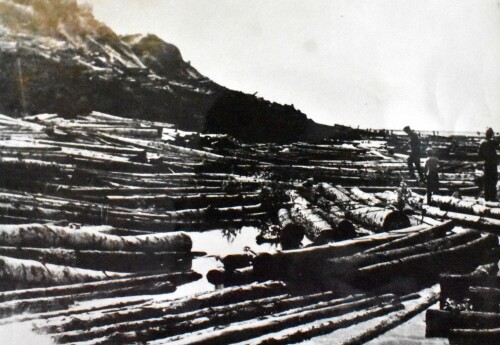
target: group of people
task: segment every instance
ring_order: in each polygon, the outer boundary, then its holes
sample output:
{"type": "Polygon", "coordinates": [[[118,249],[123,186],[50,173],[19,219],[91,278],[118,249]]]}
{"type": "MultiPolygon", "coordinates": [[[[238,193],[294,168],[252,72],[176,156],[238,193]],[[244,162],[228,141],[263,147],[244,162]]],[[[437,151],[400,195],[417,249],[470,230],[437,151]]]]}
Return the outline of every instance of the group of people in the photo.
{"type": "MultiPolygon", "coordinates": [[[[427,191],[427,203],[431,204],[431,195],[439,190],[439,178],[438,174],[439,162],[434,149],[428,147],[427,152],[428,158],[425,163],[423,172],[420,164],[421,148],[421,142],[417,133],[407,126],[402,130],[408,135],[409,140],[405,147],[409,146],[411,151],[407,161],[411,178],[416,178],[415,173],[415,168],[419,176],[419,180],[426,183],[427,191]]],[[[494,132],[492,128],[487,128],[485,135],[485,140],[482,141],[479,148],[479,156],[484,162],[484,176],[483,181],[484,195],[485,201],[496,201],[498,175],[497,168],[499,161],[496,150],[499,143],[494,138],[494,132]]]]}

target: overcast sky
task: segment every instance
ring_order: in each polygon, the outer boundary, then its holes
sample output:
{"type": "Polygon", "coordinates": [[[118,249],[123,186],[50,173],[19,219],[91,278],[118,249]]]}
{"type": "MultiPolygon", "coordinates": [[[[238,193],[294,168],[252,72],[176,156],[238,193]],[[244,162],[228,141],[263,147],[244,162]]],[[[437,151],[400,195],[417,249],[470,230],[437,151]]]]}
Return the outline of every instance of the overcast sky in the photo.
{"type": "Polygon", "coordinates": [[[417,129],[457,130],[484,130],[488,125],[500,130],[500,0],[125,0],[91,0],[95,16],[119,33],[153,33],[178,46],[185,59],[206,76],[227,87],[251,93],[257,92],[261,97],[282,103],[293,104],[317,122],[329,124],[338,123],[369,128],[400,128],[408,124],[417,129]]]}

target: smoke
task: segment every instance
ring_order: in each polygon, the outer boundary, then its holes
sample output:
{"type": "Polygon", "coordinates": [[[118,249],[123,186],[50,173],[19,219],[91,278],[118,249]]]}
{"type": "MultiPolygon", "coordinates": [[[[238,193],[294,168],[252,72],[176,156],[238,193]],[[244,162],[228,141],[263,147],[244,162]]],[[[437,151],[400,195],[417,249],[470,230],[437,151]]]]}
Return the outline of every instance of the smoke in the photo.
{"type": "Polygon", "coordinates": [[[2,344],[7,344],[38,345],[51,345],[55,344],[51,340],[49,336],[45,335],[41,335],[33,332],[30,324],[25,322],[26,323],[8,324],[0,326],[0,338],[2,344]]]}

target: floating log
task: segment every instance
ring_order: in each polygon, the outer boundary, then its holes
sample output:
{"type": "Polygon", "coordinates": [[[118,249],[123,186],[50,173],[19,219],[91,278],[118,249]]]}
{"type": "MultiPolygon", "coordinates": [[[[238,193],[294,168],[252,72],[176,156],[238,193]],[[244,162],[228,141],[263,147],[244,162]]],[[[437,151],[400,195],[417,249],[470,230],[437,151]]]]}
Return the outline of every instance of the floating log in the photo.
{"type": "Polygon", "coordinates": [[[207,274],[207,280],[212,284],[217,286],[220,285],[228,286],[245,285],[257,281],[252,267],[246,267],[248,268],[230,270],[218,269],[210,270],[207,274]]]}
{"type": "Polygon", "coordinates": [[[371,194],[363,192],[363,191],[356,187],[354,187],[350,189],[350,191],[351,195],[357,199],[355,200],[357,200],[369,206],[373,206],[378,207],[383,206],[383,203],[381,201],[371,194]]]}
{"type": "Polygon", "coordinates": [[[254,255],[248,254],[230,254],[220,258],[220,260],[223,264],[225,269],[228,270],[232,270],[245,267],[250,266],[254,255]]]}
{"type": "Polygon", "coordinates": [[[451,329],[448,336],[449,341],[451,345],[498,345],[500,342],[500,328],[484,329],[478,329],[474,327],[473,329],[451,329]]]}
{"type": "Polygon", "coordinates": [[[0,286],[4,289],[39,286],[60,285],[82,282],[101,280],[107,279],[111,277],[127,276],[123,273],[113,272],[107,272],[76,268],[65,266],[46,264],[45,265],[37,261],[16,259],[7,257],[0,256],[0,278],[2,278],[2,282],[0,286]]]}
{"type": "Polygon", "coordinates": [[[426,313],[426,337],[448,337],[451,329],[479,329],[496,328],[500,327],[500,314],[496,313],[492,313],[468,311],[452,311],[454,312],[430,309],[426,313]]]}
{"type": "Polygon", "coordinates": [[[493,208],[480,204],[476,201],[459,199],[451,196],[433,195],[432,198],[432,202],[440,208],[444,210],[457,211],[463,213],[474,214],[476,215],[500,219],[500,208],[493,208]]]}
{"type": "Polygon", "coordinates": [[[305,199],[301,197],[294,191],[290,191],[289,194],[291,198],[294,202],[294,206],[291,208],[290,213],[291,216],[294,221],[304,227],[306,236],[309,240],[314,241],[318,237],[321,232],[326,231],[331,231],[332,229],[331,225],[329,224],[312,210],[312,209],[308,207],[308,203],[305,199]]]}
{"type": "Polygon", "coordinates": [[[191,239],[186,233],[168,233],[148,235],[130,236],[116,236],[88,230],[76,230],[58,226],[37,224],[25,224],[23,225],[0,225],[0,244],[6,246],[23,247],[21,246],[34,247],[59,247],[63,248],[116,251],[142,251],[147,252],[156,251],[163,252],[167,251],[190,252],[192,244],[191,239]]]}

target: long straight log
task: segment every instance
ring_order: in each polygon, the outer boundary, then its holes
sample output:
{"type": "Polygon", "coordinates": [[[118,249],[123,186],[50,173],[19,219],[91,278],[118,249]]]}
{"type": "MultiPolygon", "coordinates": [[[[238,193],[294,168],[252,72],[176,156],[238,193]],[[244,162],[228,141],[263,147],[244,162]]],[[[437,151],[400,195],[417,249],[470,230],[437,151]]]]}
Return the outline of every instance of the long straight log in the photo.
{"type": "Polygon", "coordinates": [[[351,210],[346,212],[346,217],[354,222],[358,222],[378,231],[386,231],[404,228],[411,225],[407,216],[401,212],[387,209],[372,207],[366,207],[351,210]]]}
{"type": "Polygon", "coordinates": [[[443,237],[445,234],[453,229],[454,225],[452,221],[448,221],[439,225],[431,227],[427,229],[413,233],[411,233],[404,237],[395,239],[394,240],[376,247],[371,248],[365,251],[365,253],[374,253],[394,249],[400,248],[427,241],[443,237]]]}
{"type": "Polygon", "coordinates": [[[111,235],[93,231],[81,230],[75,230],[57,226],[37,224],[28,224],[24,225],[0,225],[0,245],[19,247],[23,246],[32,247],[58,247],[85,250],[83,249],[111,251],[142,251],[146,252],[157,251],[169,251],[188,252],[191,250],[192,244],[190,237],[186,234],[182,233],[169,233],[149,235],[129,236],[121,236],[111,235]]]}
{"type": "Polygon", "coordinates": [[[110,278],[106,280],[67,285],[54,286],[54,287],[41,288],[23,289],[0,292],[0,302],[14,301],[17,300],[38,299],[68,295],[74,295],[100,291],[106,291],[128,287],[129,288],[146,286],[160,282],[167,281],[177,285],[197,280],[202,277],[199,273],[192,271],[186,272],[152,274],[132,276],[133,275],[122,278],[110,278]]]}
{"type": "Polygon", "coordinates": [[[351,256],[332,259],[328,259],[326,264],[314,266],[324,275],[325,273],[329,276],[344,276],[353,274],[355,270],[365,266],[375,265],[379,265],[385,262],[390,262],[396,260],[402,260],[409,257],[421,254],[431,253],[451,248],[468,243],[473,240],[477,239],[481,236],[479,232],[473,230],[469,230],[461,233],[448,236],[444,238],[434,240],[424,243],[409,246],[370,254],[362,253],[351,256]]]}
{"type": "Polygon", "coordinates": [[[426,313],[426,337],[447,337],[449,334],[451,329],[479,329],[496,328],[500,327],[500,314],[495,313],[477,312],[471,311],[457,312],[429,309],[426,313]]]}
{"type": "Polygon", "coordinates": [[[437,301],[439,297],[438,284],[426,291],[424,289],[423,295],[416,303],[390,316],[386,319],[381,321],[379,324],[372,328],[368,329],[353,337],[341,343],[343,345],[352,345],[363,344],[381,335],[407,321],[424,310],[426,309],[437,301]]]}
{"type": "Polygon", "coordinates": [[[500,342],[500,328],[482,329],[478,329],[474,327],[471,329],[451,329],[448,336],[449,341],[451,345],[498,345],[500,342]]]}
{"type": "Polygon", "coordinates": [[[475,201],[471,200],[466,200],[460,199],[450,196],[432,195],[432,202],[436,204],[440,208],[444,210],[456,211],[459,212],[500,219],[500,208],[493,208],[483,205],[479,204],[475,201]]]}
{"type": "Polygon", "coordinates": [[[19,300],[0,303],[0,318],[5,318],[16,314],[27,313],[40,313],[49,311],[62,310],[67,309],[77,301],[82,301],[109,298],[142,295],[170,293],[176,291],[176,286],[169,282],[164,281],[162,282],[156,282],[152,284],[128,287],[128,286],[98,291],[91,291],[83,293],[57,296],[53,297],[47,297],[19,300]]]}
{"type": "MultiPolygon", "coordinates": [[[[157,269],[170,270],[184,270],[190,267],[194,255],[188,252],[136,252],[114,251],[81,250],[46,248],[11,247],[0,247],[0,255],[21,259],[35,260],[40,262],[66,266],[99,270],[116,270],[122,272],[131,272],[157,269]]],[[[199,252],[194,254],[199,255],[204,254],[199,252]]]]}
{"type": "Polygon", "coordinates": [[[476,229],[488,231],[496,234],[500,234],[500,220],[486,217],[477,216],[448,211],[443,211],[435,207],[429,206],[423,206],[427,216],[435,217],[439,219],[448,219],[452,220],[457,224],[476,229]]]}

